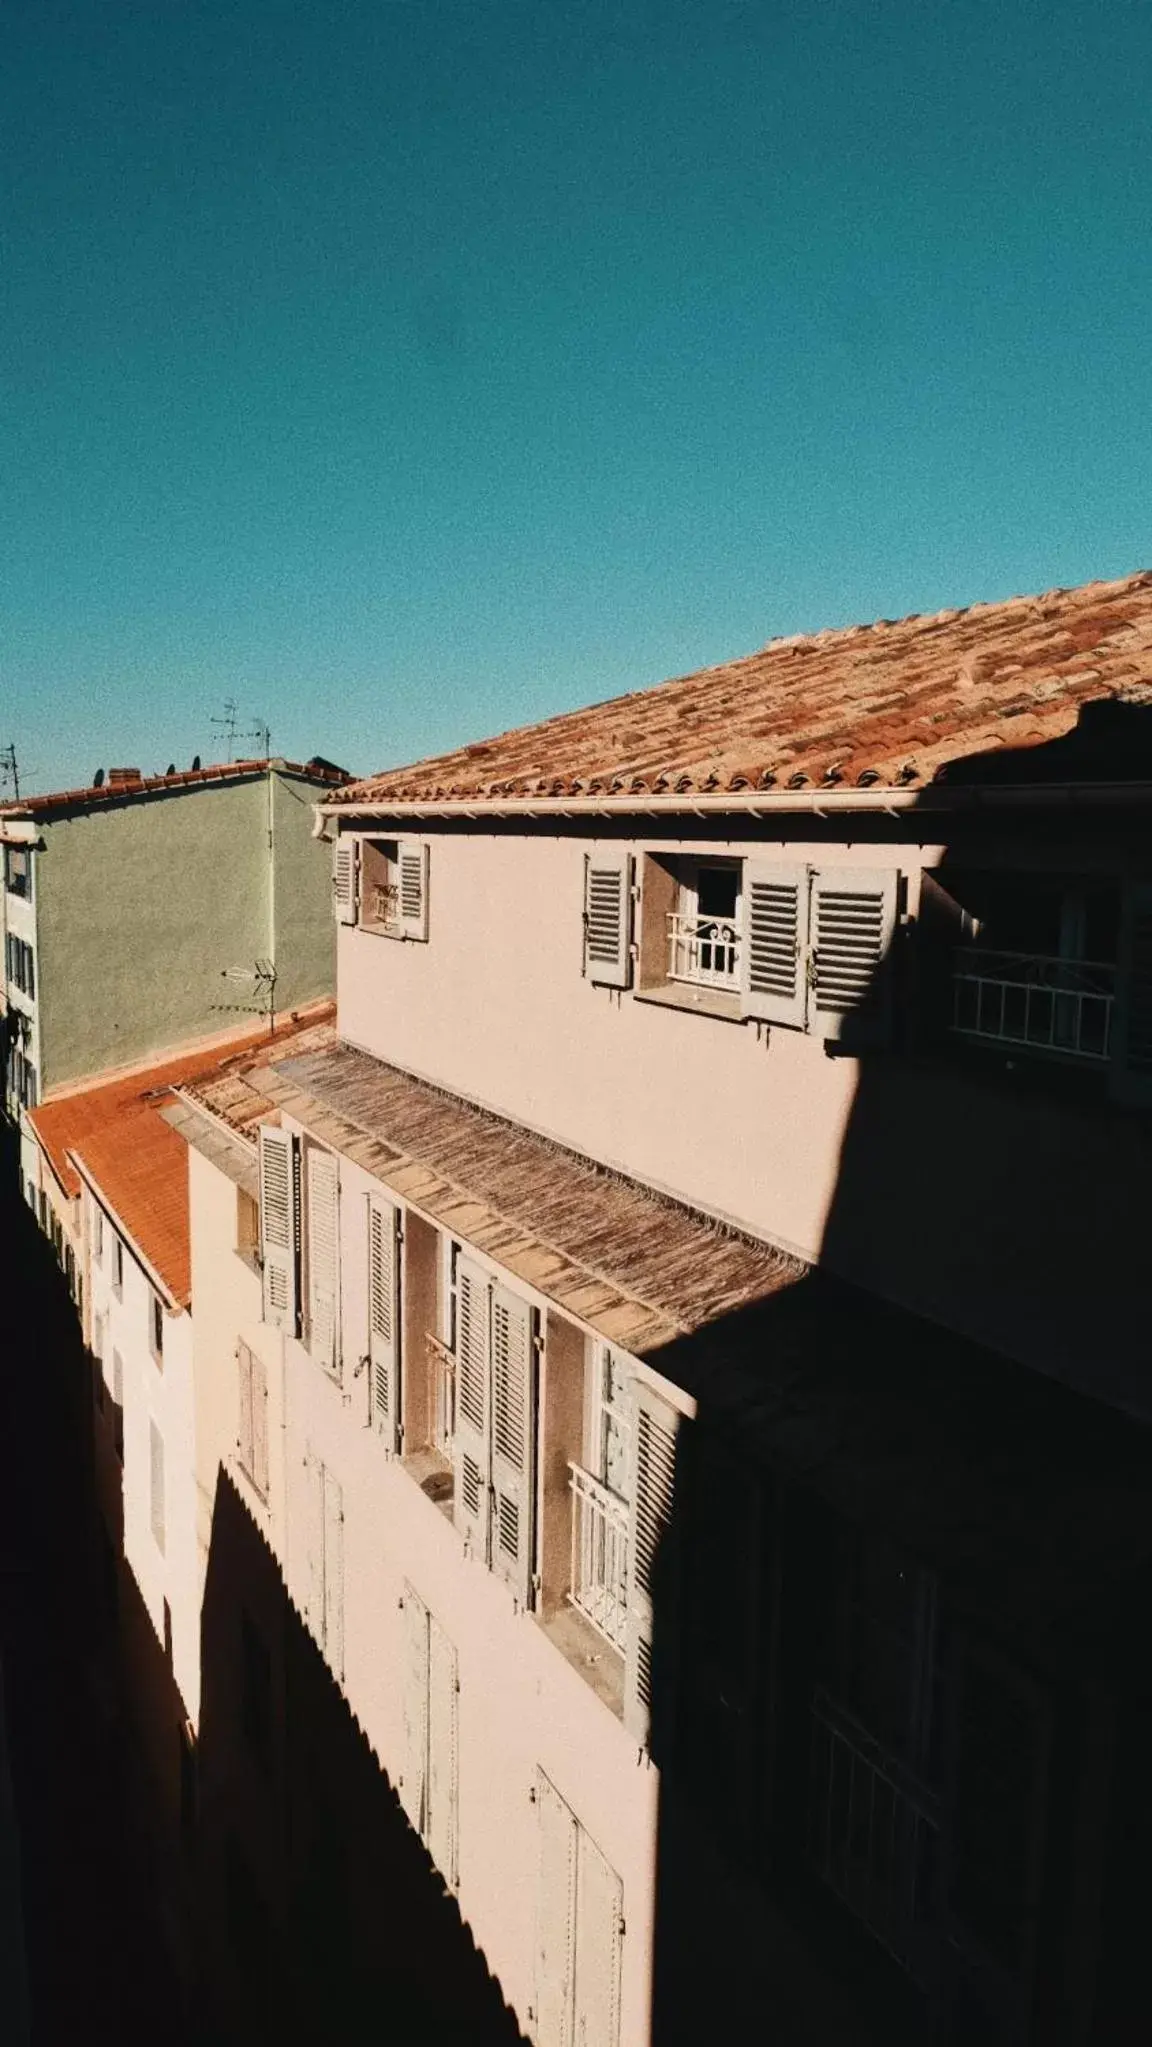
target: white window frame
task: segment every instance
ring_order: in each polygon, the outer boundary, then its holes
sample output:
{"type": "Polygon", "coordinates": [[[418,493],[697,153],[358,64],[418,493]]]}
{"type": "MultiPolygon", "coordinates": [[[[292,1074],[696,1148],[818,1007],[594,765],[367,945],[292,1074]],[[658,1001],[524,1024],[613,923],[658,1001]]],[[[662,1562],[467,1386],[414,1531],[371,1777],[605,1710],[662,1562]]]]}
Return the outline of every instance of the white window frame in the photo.
{"type": "Polygon", "coordinates": [[[695,972],[690,970],[691,955],[706,950],[713,954],[724,944],[721,939],[705,939],[684,929],[676,946],[673,933],[666,933],[666,979],[674,986],[705,987],[739,996],[743,928],[744,860],[738,857],[692,855],[676,856],[676,876],[678,887],[678,910],[673,913],[681,926],[717,921],[730,921],[732,926],[732,959],[730,971],[720,973],[713,964],[700,964],[695,972]],[[734,913],[731,920],[713,919],[698,906],[701,870],[732,873],[736,881],[734,913]],[[673,973],[677,952],[681,955],[682,971],[673,973]]]}

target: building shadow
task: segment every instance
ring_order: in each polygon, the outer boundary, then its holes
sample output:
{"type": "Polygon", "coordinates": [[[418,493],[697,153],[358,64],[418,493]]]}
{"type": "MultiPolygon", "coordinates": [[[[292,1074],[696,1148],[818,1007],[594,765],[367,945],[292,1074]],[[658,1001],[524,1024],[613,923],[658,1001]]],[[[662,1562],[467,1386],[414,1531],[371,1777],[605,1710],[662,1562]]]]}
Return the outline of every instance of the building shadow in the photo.
{"type": "Polygon", "coordinates": [[[969,792],[956,812],[925,806],[870,826],[876,865],[898,865],[901,845],[948,841],[914,918],[902,921],[861,1007],[894,1020],[888,1045],[863,1052],[817,1268],[795,1283],[647,1359],[696,1398],[697,1422],[678,1434],[674,1507],[654,1568],[651,1754],[661,1776],[652,2035],[657,2047],[749,2035],[796,2047],[1134,2047],[1152,2036],[1152,2005],[1143,1953],[1152,1788],[1152,1656],[1145,1622],[1152,1580],[1146,1343],[1149,1119],[1116,1099],[1105,1031],[1112,1028],[1123,927],[1117,877],[1152,877],[1135,810],[1092,805],[1089,785],[1140,780],[1152,765],[1152,707],[1090,704],[1073,734],[1048,746],[957,763],[947,777],[969,792]],[[1057,806],[1011,806],[996,791],[1059,780],[1082,797],[1057,806]],[[1040,990],[972,1001],[966,982],[999,976],[1040,990]],[[1076,979],[1084,958],[1112,973],[1076,979]]]}

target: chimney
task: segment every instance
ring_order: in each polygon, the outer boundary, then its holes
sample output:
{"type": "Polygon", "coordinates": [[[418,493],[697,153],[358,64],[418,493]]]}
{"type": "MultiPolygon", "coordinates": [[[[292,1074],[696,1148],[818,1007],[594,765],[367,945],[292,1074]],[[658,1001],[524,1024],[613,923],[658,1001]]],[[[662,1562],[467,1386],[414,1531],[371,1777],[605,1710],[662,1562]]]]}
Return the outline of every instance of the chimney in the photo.
{"type": "Polygon", "coordinates": [[[108,787],[113,788],[121,788],[130,787],[140,784],[143,779],[141,771],[138,767],[113,767],[108,770],[108,787]]]}

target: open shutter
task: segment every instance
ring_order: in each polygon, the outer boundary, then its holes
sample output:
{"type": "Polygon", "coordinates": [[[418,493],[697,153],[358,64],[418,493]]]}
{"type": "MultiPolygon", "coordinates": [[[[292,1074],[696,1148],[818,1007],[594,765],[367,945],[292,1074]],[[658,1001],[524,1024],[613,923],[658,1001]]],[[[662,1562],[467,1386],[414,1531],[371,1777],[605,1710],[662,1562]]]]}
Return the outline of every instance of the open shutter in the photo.
{"type": "Polygon", "coordinates": [[[612,845],[597,845],[585,859],[584,957],[586,977],[593,983],[621,988],[629,986],[631,975],[631,857],[628,851],[612,845]]]}
{"type": "Polygon", "coordinates": [[[458,1882],[458,1667],[456,1650],[434,1618],[429,1615],[429,1659],[428,1820],[426,1838],[432,1858],[450,1888],[455,1889],[458,1882]]]}
{"type": "Polygon", "coordinates": [[[399,928],[405,937],[425,942],[428,934],[428,884],[429,850],[426,842],[400,840],[398,847],[399,928]]]}
{"type": "Polygon", "coordinates": [[[403,1591],[403,1686],[404,1754],[399,1788],[404,1808],[413,1827],[423,1836],[426,1830],[429,1671],[429,1614],[410,1584],[406,1582],[403,1591]]]}
{"type": "Polygon", "coordinates": [[[522,1605],[529,1605],[534,1527],[534,1495],[533,1476],[535,1436],[533,1313],[526,1302],[496,1286],[492,1298],[492,1568],[508,1580],[522,1605]]]}
{"type": "Polygon", "coordinates": [[[356,924],[358,916],[358,886],[359,852],[358,842],[354,838],[341,836],[336,840],[333,850],[333,906],[338,921],[347,924],[356,924]]]}
{"type": "Polygon", "coordinates": [[[238,1385],[238,1418],[237,1447],[241,1464],[250,1477],[254,1477],[252,1374],[252,1353],[247,1345],[240,1341],[236,1349],[238,1385]]]}
{"type": "Polygon", "coordinates": [[[623,1894],[621,1881],[586,1832],[579,1830],[577,1852],[574,2008],[574,2047],[618,2047],[623,1894]]]}
{"type": "Polygon", "coordinates": [[[1050,1754],[1050,1714],[1047,1699],[1027,1678],[991,1652],[968,1640],[959,1646],[949,1759],[948,1821],[944,1869],[947,1995],[952,2006],[982,2020],[982,2037],[997,2040],[1026,2037],[1041,1885],[1045,1796],[1050,1754]]]}
{"type": "Polygon", "coordinates": [[[392,1204],[369,1195],[368,1207],[369,1241],[369,1394],[371,1422],[391,1451],[397,1449],[400,1426],[398,1320],[398,1212],[392,1204]]]}
{"type": "Polygon", "coordinates": [[[313,1361],[332,1373],[339,1365],[339,1282],[338,1177],[336,1155],[311,1145],[307,1152],[308,1211],[307,1216],[308,1342],[313,1361]]]}
{"type": "Polygon", "coordinates": [[[1135,1105],[1152,1103],[1152,883],[1132,888],[1125,903],[1114,1026],[1115,1033],[1113,1089],[1119,1098],[1135,1105]]]}
{"type": "Polygon", "coordinates": [[[301,1591],[307,1623],[318,1644],[322,1646],[324,1635],[324,1467],[312,1451],[304,1453],[304,1489],[302,1523],[304,1555],[301,1591]]]}
{"type": "Polygon", "coordinates": [[[342,1488],[326,1469],[323,1474],[323,1637],[326,1660],[335,1677],[342,1682],[344,1671],[344,1623],[343,1518],[342,1488]]]}
{"type": "Polygon", "coordinates": [[[454,1432],[454,1522],[469,1541],[474,1554],[487,1563],[490,1509],[489,1399],[490,1357],[490,1314],[489,1287],[486,1277],[461,1257],[457,1271],[456,1398],[454,1432]]]}
{"type": "Polygon", "coordinates": [[[264,1322],[295,1335],[298,1328],[298,1217],[295,1143],[290,1134],[275,1125],[259,1126],[260,1212],[264,1322]]]}
{"type": "Polygon", "coordinates": [[[664,1642],[670,1639],[677,1625],[676,1616],[662,1610],[654,1614],[654,1591],[664,1591],[669,1577],[661,1554],[672,1513],[680,1416],[640,1380],[635,1381],[635,1426],[633,1468],[633,1491],[629,1541],[624,1718],[626,1726],[642,1743],[648,1740],[652,1710],[654,1625],[660,1628],[664,1642]]]}
{"type": "Polygon", "coordinates": [[[853,1046],[885,1043],[890,1035],[892,1006],[892,943],[895,926],[897,873],[845,868],[816,872],[812,878],[809,944],[810,974],[809,1027],[815,1034],[853,1046]]]}
{"type": "Polygon", "coordinates": [[[804,1027],[807,997],[805,962],[807,938],[809,878],[807,868],[747,860],[743,871],[743,928],[741,952],[742,1014],[799,1028],[804,1027]]]}
{"type": "Polygon", "coordinates": [[[536,1784],[539,1849],[537,1924],[535,2030],[536,2047],[573,2047],[577,1852],[577,1824],[572,1813],[543,1772],[538,1770],[536,1784]]]}

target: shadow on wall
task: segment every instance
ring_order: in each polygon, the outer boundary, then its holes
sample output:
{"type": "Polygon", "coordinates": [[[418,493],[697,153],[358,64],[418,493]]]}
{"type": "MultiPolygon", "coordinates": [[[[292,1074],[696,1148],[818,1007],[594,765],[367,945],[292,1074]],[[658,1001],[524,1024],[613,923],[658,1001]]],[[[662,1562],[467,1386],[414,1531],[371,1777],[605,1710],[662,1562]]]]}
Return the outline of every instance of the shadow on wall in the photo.
{"type": "MultiPolygon", "coordinates": [[[[652,1567],[651,1751],[661,1773],[653,2028],[655,2046],[748,2036],[747,2014],[780,2047],[1135,2047],[1152,2036],[1145,1953],[1146,1845],[1152,1831],[1152,1655],[1145,1623],[1152,1583],[1148,1428],[1015,1361],[1011,1354],[1149,1409],[1132,1331],[1146,1327],[1147,1122],[1110,1094],[1108,1048],[1122,919],[1108,875],[1152,873],[1124,814],[1032,811],[1023,831],[992,805],[958,814],[919,925],[901,933],[866,993],[864,1016],[894,1015],[891,1044],[863,1055],[818,1271],[649,1359],[697,1398],[698,1420],[676,1434],[674,1505],[652,1567]],[[953,973],[958,943],[984,951],[980,978],[1022,985],[977,1012],[953,973]]],[[[1152,767],[1152,709],[1090,706],[1076,735],[1025,756],[1026,774],[995,757],[956,768],[956,781],[1114,780],[1152,767]]],[[[925,826],[914,814],[899,831],[917,841],[925,826]]]]}
{"type": "Polygon", "coordinates": [[[219,2039],[339,2040],[346,2047],[391,2040],[444,2047],[513,2047],[522,2037],[488,1968],[285,1589],[278,1566],[226,1473],[218,1474],[203,1618],[198,1837],[206,1979],[214,1988],[219,2039]]]}

